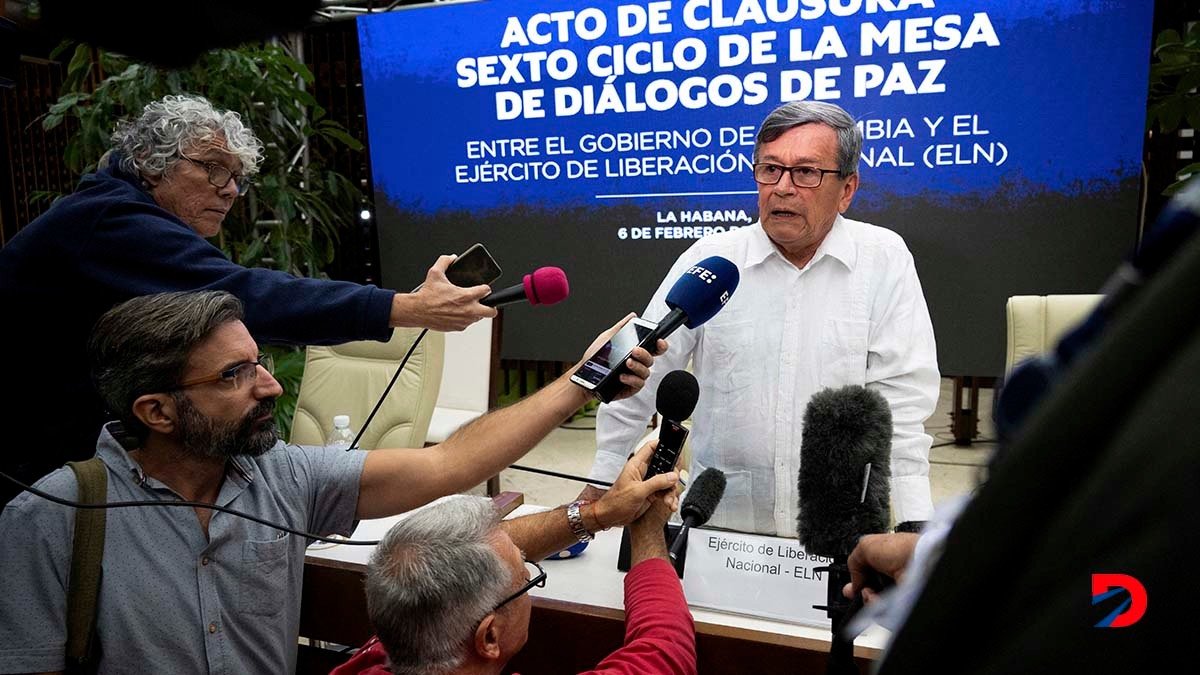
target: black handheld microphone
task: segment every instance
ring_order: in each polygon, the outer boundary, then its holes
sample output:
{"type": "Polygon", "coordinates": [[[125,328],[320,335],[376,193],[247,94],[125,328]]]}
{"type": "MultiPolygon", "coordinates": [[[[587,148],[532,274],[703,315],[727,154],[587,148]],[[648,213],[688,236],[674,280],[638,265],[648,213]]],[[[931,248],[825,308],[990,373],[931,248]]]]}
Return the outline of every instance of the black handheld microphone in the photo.
{"type": "Polygon", "coordinates": [[[861,605],[861,598],[852,602],[842,597],[842,587],[851,580],[846,560],[862,535],[886,532],[889,523],[892,420],[890,409],[881,395],[856,384],[838,389],[826,389],[814,395],[806,408],[800,452],[801,461],[798,479],[798,536],[807,553],[832,558],[832,564],[817,570],[827,572],[827,605],[815,607],[824,610],[832,621],[833,636],[826,673],[858,673],[853,657],[853,636],[846,636],[843,629],[861,605]]]}
{"type": "Polygon", "coordinates": [[[710,519],[721,500],[726,486],[726,476],[721,470],[714,468],[706,468],[689,489],[680,510],[684,525],[671,545],[669,554],[673,563],[677,562],[680,554],[686,548],[687,536],[690,529],[704,525],[710,519]]]}
{"type": "Polygon", "coordinates": [[[523,277],[523,282],[491,293],[480,300],[481,305],[496,307],[527,301],[532,305],[552,305],[564,300],[569,294],[569,286],[565,273],[559,267],[542,267],[523,277]]]}
{"type": "Polygon", "coordinates": [[[659,385],[656,396],[656,407],[662,421],[660,429],[658,445],[650,460],[644,479],[673,470],[689,432],[682,424],[693,412],[698,401],[699,389],[697,379],[690,373],[683,370],[676,370],[668,373],[659,385]]]}

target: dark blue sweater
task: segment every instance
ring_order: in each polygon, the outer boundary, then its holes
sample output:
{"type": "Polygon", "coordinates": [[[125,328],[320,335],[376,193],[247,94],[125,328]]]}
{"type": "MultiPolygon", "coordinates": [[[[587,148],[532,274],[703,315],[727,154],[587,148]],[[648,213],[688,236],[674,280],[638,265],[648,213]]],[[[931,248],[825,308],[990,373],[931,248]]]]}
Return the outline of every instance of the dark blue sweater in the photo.
{"type": "Polygon", "coordinates": [[[85,176],[74,193],[59,200],[0,249],[0,341],[6,361],[5,394],[0,416],[9,430],[19,425],[40,436],[0,442],[0,464],[7,469],[22,465],[21,474],[30,479],[61,465],[66,460],[92,457],[104,410],[90,383],[86,347],[91,328],[102,312],[131,297],[165,291],[216,289],[230,291],[245,303],[247,328],[260,343],[333,344],[354,340],[388,340],[392,291],[345,282],[300,278],[278,271],[238,266],[172,214],[158,206],[136,178],[116,167],[115,161],[110,168],[85,176]]]}

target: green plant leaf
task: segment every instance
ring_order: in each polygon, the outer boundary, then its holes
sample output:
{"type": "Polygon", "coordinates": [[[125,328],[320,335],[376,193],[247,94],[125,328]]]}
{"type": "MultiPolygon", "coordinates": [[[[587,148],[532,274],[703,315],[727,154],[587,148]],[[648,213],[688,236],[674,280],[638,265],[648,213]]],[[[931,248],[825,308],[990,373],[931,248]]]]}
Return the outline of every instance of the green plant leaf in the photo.
{"type": "Polygon", "coordinates": [[[73,106],[82,99],[85,100],[89,97],[84,93],[70,93],[62,96],[56,102],[50,106],[49,111],[52,114],[61,114],[73,106]]]}
{"type": "Polygon", "coordinates": [[[1194,130],[1200,129],[1200,101],[1191,100],[1186,107],[1185,117],[1190,128],[1194,130]]]}
{"type": "Polygon", "coordinates": [[[1180,98],[1173,97],[1164,101],[1160,117],[1161,128],[1165,132],[1170,132],[1178,129],[1185,113],[1183,102],[1180,98]]]}
{"type": "Polygon", "coordinates": [[[1200,86],[1200,68],[1196,67],[1192,67],[1180,76],[1175,89],[1175,93],[1185,96],[1191,94],[1193,90],[1200,86]]]}
{"type": "Polygon", "coordinates": [[[69,39],[64,39],[57,44],[51,51],[49,54],[48,59],[52,61],[58,61],[59,57],[73,46],[76,45],[76,41],[69,39]]]}
{"type": "Polygon", "coordinates": [[[81,43],[76,48],[71,60],[68,64],[67,71],[68,75],[66,81],[72,82],[76,84],[81,83],[91,69],[92,64],[91,59],[91,51],[89,46],[81,43]]]}
{"type": "Polygon", "coordinates": [[[337,127],[329,126],[320,128],[320,132],[323,136],[335,139],[352,150],[360,152],[363,148],[363,144],[349,134],[339,126],[337,127]]]}
{"type": "Polygon", "coordinates": [[[246,266],[252,266],[261,256],[264,246],[263,240],[257,238],[250,241],[236,258],[239,264],[246,266]]]}
{"type": "Polygon", "coordinates": [[[1159,33],[1156,39],[1155,48],[1160,49],[1166,46],[1177,44],[1182,44],[1183,40],[1177,30],[1171,29],[1166,29],[1159,33]]]}
{"type": "Polygon", "coordinates": [[[48,202],[52,203],[62,197],[63,193],[57,191],[47,190],[36,190],[30,192],[27,201],[27,205],[34,206],[43,202],[48,202]]]}
{"type": "Polygon", "coordinates": [[[1193,163],[1183,167],[1176,172],[1175,177],[1182,181],[1188,177],[1195,174],[1200,174],[1200,163],[1193,163]]]}

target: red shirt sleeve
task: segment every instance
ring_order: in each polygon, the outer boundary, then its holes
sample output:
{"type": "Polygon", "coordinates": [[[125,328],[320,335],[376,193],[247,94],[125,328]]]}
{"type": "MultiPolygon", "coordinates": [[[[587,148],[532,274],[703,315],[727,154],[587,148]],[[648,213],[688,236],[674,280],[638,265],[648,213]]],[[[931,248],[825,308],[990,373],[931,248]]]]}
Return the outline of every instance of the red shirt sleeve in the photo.
{"type": "Polygon", "coordinates": [[[665,560],[656,558],[643,561],[630,570],[625,579],[626,636],[624,646],[609,655],[594,669],[582,675],[695,675],[697,671],[694,624],[679,581],[672,566],[665,560]]]}
{"type": "Polygon", "coordinates": [[[390,675],[391,671],[387,666],[388,660],[386,652],[377,637],[372,637],[353,657],[331,671],[329,675],[390,675]]]}

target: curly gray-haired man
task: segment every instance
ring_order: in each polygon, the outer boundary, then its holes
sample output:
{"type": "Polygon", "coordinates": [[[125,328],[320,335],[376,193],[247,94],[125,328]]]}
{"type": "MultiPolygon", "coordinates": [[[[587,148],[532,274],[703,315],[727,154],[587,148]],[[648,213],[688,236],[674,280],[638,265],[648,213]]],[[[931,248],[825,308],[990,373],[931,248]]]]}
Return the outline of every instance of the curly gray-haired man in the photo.
{"type": "MultiPolygon", "coordinates": [[[[421,326],[437,330],[460,330],[496,311],[477,302],[491,290],[484,286],[460,288],[449,283],[444,274],[453,257],[442,255],[429,271],[419,292],[401,293],[345,282],[298,278],[282,272],[241,267],[204,239],[217,235],[227,213],[259,167],[263,145],[235,112],[220,110],[198,95],[170,95],[147,105],[137,118],[120,123],[112,137],[113,146],[97,172],[84,176],[75,192],[61,199],[0,249],[0,312],[12,326],[36,325],[38,348],[34,355],[27,332],[7,329],[0,340],[6,354],[25,356],[12,359],[9,381],[20,385],[20,395],[12,397],[5,420],[20,420],[27,429],[54,429],[54,443],[0,450],[0,468],[31,481],[69,460],[91,456],[101,425],[108,417],[87,376],[85,345],[89,330],[104,311],[125,299],[160,292],[203,289],[228,291],[246,303],[250,332],[261,342],[300,344],[335,344],[355,340],[387,340],[393,327],[421,326]]],[[[0,503],[6,503],[15,492],[7,482],[0,489],[0,503]]]]}
{"type": "Polygon", "coordinates": [[[111,138],[119,167],[128,174],[140,176],[144,188],[160,206],[173,213],[203,237],[212,237],[218,233],[225,215],[236,197],[245,193],[262,159],[262,143],[243,123],[238,112],[217,110],[204,98],[184,95],[170,95],[146,105],[140,117],[120,122],[111,138]]]}

